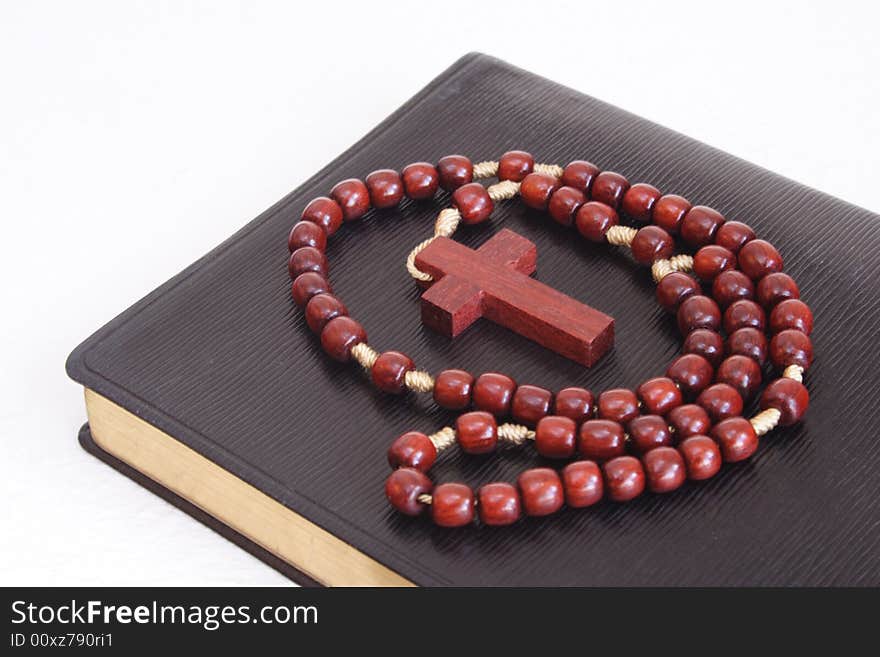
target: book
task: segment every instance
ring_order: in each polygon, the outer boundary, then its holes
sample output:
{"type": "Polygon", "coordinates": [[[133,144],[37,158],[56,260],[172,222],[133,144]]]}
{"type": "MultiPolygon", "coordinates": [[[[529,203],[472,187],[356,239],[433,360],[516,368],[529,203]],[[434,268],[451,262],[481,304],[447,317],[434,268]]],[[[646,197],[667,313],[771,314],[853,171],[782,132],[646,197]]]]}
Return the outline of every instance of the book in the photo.
{"type": "MultiPolygon", "coordinates": [[[[880,398],[874,379],[880,283],[880,224],[876,216],[590,97],[476,52],[459,60],[346,152],[205,256],[115,318],[76,348],[67,361],[68,374],[84,386],[88,423],[79,436],[85,448],[298,581],[328,585],[855,585],[880,583],[880,452],[873,420],[880,398]],[[812,404],[803,423],[770,433],[750,462],[728,465],[710,482],[689,482],[673,494],[644,496],[623,506],[605,502],[585,510],[566,509],[550,518],[526,518],[508,528],[470,527],[451,531],[395,512],[384,499],[388,447],[396,436],[408,430],[435,431],[455,418],[416,393],[397,397],[377,391],[357,365],[329,360],[290,297],[286,237],[307,202],[343,179],[460,152],[475,161],[495,159],[512,147],[531,151],[540,162],[563,164],[580,158],[721,211],[727,218],[745,221],[778,247],[816,317],[814,365],[805,373],[812,404]]],[[[505,226],[537,244],[537,279],[615,318],[616,346],[589,370],[483,319],[452,341],[424,327],[419,318],[419,290],[403,268],[411,247],[430,235],[435,216],[450,200],[442,193],[432,202],[405,202],[396,210],[374,211],[334,235],[327,249],[332,283],[377,350],[400,349],[430,372],[456,366],[471,372],[498,371],[553,390],[576,384],[596,391],[635,384],[662,373],[681,347],[673,319],[657,306],[651,274],[618,250],[589,243],[516,200],[499,203],[489,223],[460,229],[454,238],[474,248],[505,226]]],[[[449,449],[432,469],[434,481],[512,481],[523,468],[547,463],[527,449],[503,449],[490,458],[468,457],[449,449]]]]}

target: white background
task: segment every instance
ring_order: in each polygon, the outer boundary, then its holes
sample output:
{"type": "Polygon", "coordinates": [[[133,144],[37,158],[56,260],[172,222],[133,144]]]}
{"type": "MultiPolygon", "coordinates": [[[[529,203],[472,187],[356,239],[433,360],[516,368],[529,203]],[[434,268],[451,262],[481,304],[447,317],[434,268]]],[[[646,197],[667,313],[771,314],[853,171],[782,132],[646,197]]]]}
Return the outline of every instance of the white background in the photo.
{"type": "Polygon", "coordinates": [[[466,51],[484,51],[880,213],[880,50],[875,3],[818,2],[760,3],[592,2],[359,2],[220,3],[32,2],[1,0],[0,5],[0,270],[3,300],[0,429],[0,584],[282,584],[283,577],[80,450],[74,437],[85,416],[80,388],[64,375],[64,357],[88,334],[232,233],[351,144],[466,51]]]}

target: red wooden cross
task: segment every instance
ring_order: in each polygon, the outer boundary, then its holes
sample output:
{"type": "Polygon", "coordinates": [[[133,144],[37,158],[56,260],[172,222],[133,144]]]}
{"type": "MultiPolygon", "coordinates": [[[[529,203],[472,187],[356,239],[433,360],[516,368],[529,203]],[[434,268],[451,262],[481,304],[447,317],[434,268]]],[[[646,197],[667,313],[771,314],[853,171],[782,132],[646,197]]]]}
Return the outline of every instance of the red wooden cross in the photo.
{"type": "Polygon", "coordinates": [[[485,317],[583,365],[592,366],[613,344],[613,318],[529,277],[536,269],[536,247],[532,242],[510,230],[502,229],[475,251],[448,238],[438,237],[418,254],[415,261],[418,268],[432,276],[436,282],[422,295],[422,322],[448,337],[456,337],[480,317],[485,317]]]}

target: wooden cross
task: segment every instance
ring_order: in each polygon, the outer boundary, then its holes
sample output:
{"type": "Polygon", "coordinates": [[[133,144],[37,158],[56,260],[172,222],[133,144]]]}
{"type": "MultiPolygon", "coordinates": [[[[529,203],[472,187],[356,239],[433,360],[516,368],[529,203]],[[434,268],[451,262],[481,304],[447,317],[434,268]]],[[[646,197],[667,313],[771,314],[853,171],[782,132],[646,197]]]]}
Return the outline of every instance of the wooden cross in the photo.
{"type": "Polygon", "coordinates": [[[456,337],[480,317],[485,317],[585,366],[592,366],[613,344],[613,318],[529,277],[536,269],[537,250],[533,243],[513,231],[502,229],[475,251],[448,238],[438,237],[416,256],[416,266],[433,277],[435,282],[422,296],[422,322],[448,337],[456,337]]]}

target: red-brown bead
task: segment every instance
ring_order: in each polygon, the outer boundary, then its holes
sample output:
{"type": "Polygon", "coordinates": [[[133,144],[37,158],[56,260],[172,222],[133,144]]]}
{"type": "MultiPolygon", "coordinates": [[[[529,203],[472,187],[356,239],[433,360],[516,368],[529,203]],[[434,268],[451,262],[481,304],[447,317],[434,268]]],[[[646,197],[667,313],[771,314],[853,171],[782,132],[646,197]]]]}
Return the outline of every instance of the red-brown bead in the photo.
{"type": "Polygon", "coordinates": [[[314,272],[307,272],[298,276],[293,282],[291,288],[292,296],[296,304],[300,307],[304,307],[313,296],[323,293],[328,293],[333,292],[330,284],[323,275],[314,272]]]}
{"type": "Polygon", "coordinates": [[[496,420],[492,414],[482,411],[473,411],[459,416],[456,422],[456,434],[458,443],[463,452],[470,454],[483,454],[491,452],[497,447],[498,435],[496,420]]]}
{"type": "Polygon", "coordinates": [[[723,317],[723,325],[725,332],[729,335],[742,328],[755,328],[759,330],[763,330],[766,322],[764,310],[756,302],[747,299],[743,299],[735,302],[726,308],[723,317]]]}
{"type": "Polygon", "coordinates": [[[293,226],[288,238],[288,246],[291,253],[302,247],[312,247],[322,252],[326,250],[327,236],[325,230],[315,223],[310,221],[299,221],[293,226]]]}
{"type": "Polygon", "coordinates": [[[813,314],[809,307],[803,302],[798,299],[791,299],[782,301],[775,306],[771,312],[770,317],[770,328],[771,332],[776,333],[789,329],[798,330],[809,336],[812,331],[813,325],[813,314]]]}
{"type": "Polygon", "coordinates": [[[337,183],[331,190],[331,196],[338,204],[342,209],[343,217],[344,221],[352,221],[361,218],[370,208],[370,194],[364,182],[358,179],[351,178],[337,183]]]}
{"type": "Polygon", "coordinates": [[[771,363],[777,368],[781,370],[790,365],[798,365],[805,369],[809,369],[813,359],[813,349],[811,339],[801,331],[791,329],[780,331],[771,338],[769,350],[771,363]]]}
{"type": "Polygon", "coordinates": [[[319,197],[312,200],[306,207],[301,216],[301,220],[313,223],[321,227],[328,236],[332,236],[339,228],[343,222],[343,211],[339,204],[331,198],[325,197],[319,197]]]}
{"type": "Polygon", "coordinates": [[[499,180],[510,180],[516,182],[521,182],[527,175],[531,173],[534,167],[534,158],[529,152],[515,150],[504,153],[501,157],[499,161],[497,176],[499,180]]]}
{"type": "Polygon", "coordinates": [[[735,388],[744,400],[749,400],[757,391],[761,385],[762,377],[761,369],[757,362],[748,356],[738,355],[732,355],[725,359],[718,368],[716,375],[717,382],[725,383],[735,388]]]}
{"type": "Polygon", "coordinates": [[[390,466],[394,469],[401,467],[413,468],[422,472],[427,472],[436,460],[437,453],[436,447],[426,434],[414,431],[402,434],[394,441],[388,451],[387,457],[390,466]]]}
{"type": "Polygon", "coordinates": [[[660,191],[655,187],[649,184],[643,183],[637,183],[629,188],[624,195],[622,201],[622,210],[626,215],[639,222],[646,223],[651,221],[653,208],[657,201],[661,196],[660,191]]]}
{"type": "Polygon", "coordinates": [[[415,365],[411,358],[400,352],[394,351],[386,351],[379,356],[371,368],[371,377],[374,385],[382,391],[394,394],[399,394],[405,390],[405,379],[406,373],[414,369],[415,365]]]}
{"type": "Polygon", "coordinates": [[[478,377],[474,385],[473,404],[476,409],[486,411],[498,417],[509,415],[512,400],[516,387],[515,381],[508,376],[498,373],[484,373],[478,377]]]}
{"type": "Polygon", "coordinates": [[[366,342],[367,338],[366,333],[359,323],[347,316],[337,316],[328,322],[324,327],[321,333],[321,344],[325,352],[334,359],[343,362],[350,360],[351,350],[356,344],[366,342]]]}
{"type": "Polygon", "coordinates": [[[746,275],[737,270],[727,270],[718,275],[714,280],[712,286],[712,295],[721,308],[726,308],[736,301],[744,299],[752,299],[754,295],[754,284],[746,275]]]}
{"type": "Polygon", "coordinates": [[[470,183],[473,179],[473,165],[469,159],[460,155],[449,155],[440,159],[436,167],[438,172],[440,186],[445,190],[450,192],[465,184],[470,183]]]}
{"type": "Polygon", "coordinates": [[[720,470],[722,462],[722,456],[717,443],[706,435],[694,435],[682,441],[678,448],[684,460],[689,479],[697,481],[709,479],[720,470]]]}
{"type": "Polygon", "coordinates": [[[725,221],[724,217],[717,211],[706,206],[693,206],[686,214],[681,223],[680,232],[682,239],[688,244],[694,247],[706,246],[714,241],[716,232],[725,221]]]}
{"type": "Polygon", "coordinates": [[[602,171],[594,178],[591,188],[590,195],[592,200],[604,203],[618,210],[624,195],[629,188],[629,181],[622,175],[612,171],[602,171]]]}
{"type": "Polygon", "coordinates": [[[684,336],[697,329],[704,329],[717,330],[721,323],[721,312],[716,302],[709,297],[702,295],[693,295],[685,299],[680,305],[677,312],[677,318],[679,329],[684,336]]]}
{"type": "Polygon", "coordinates": [[[652,213],[652,220],[654,224],[674,235],[679,233],[680,227],[684,217],[691,208],[691,204],[684,198],[678,195],[672,194],[662,196],[655,204],[652,213]]]}
{"type": "Polygon", "coordinates": [[[616,502],[625,502],[638,497],[645,489],[645,475],[643,467],[639,460],[631,456],[620,456],[606,462],[603,466],[605,488],[608,498],[616,502]]]}
{"type": "Polygon", "coordinates": [[[658,447],[670,445],[672,441],[672,434],[666,420],[661,415],[642,415],[632,419],[627,428],[631,443],[637,451],[644,453],[658,447]]]}
{"type": "Polygon", "coordinates": [[[783,260],[778,251],[769,243],[763,240],[755,239],[745,244],[738,253],[738,260],[739,268],[748,276],[754,280],[758,280],[770,274],[780,272],[783,267],[783,260]]]}
{"type": "Polygon", "coordinates": [[[654,493],[665,493],[677,489],[684,483],[687,474],[685,463],[679,451],[671,447],[659,447],[644,454],[642,458],[648,489],[654,493]]]}
{"type": "Polygon", "coordinates": [[[595,462],[586,460],[569,463],[561,472],[566,505],[573,508],[584,508],[597,503],[602,499],[604,486],[601,469],[595,462]]]}
{"type": "Polygon", "coordinates": [[[696,435],[707,434],[711,428],[711,421],[705,410],[700,406],[696,404],[686,404],[673,409],[667,414],[666,419],[673,428],[675,432],[675,436],[679,441],[696,435]]]}
{"type": "Polygon", "coordinates": [[[647,225],[638,230],[630,246],[634,259],[641,264],[648,265],[659,259],[669,258],[674,253],[674,241],[668,232],[654,225],[647,225]]]}
{"type": "Polygon", "coordinates": [[[725,462],[737,462],[749,458],[758,448],[758,437],[753,427],[749,421],[741,417],[731,417],[716,424],[711,433],[712,437],[718,444],[725,462]]]}
{"type": "Polygon", "coordinates": [[[770,309],[779,303],[787,299],[798,299],[800,296],[800,291],[795,281],[787,274],[778,272],[766,275],[758,281],[757,288],[757,299],[760,304],[766,308],[770,309]]]}
{"type": "Polygon", "coordinates": [[[672,379],[665,377],[657,377],[644,382],[637,389],[637,395],[647,413],[652,414],[663,415],[673,408],[682,404],[682,394],[672,379]]]}
{"type": "Polygon", "coordinates": [[[305,311],[306,321],[310,329],[319,336],[327,322],[338,316],[348,315],[348,311],[344,304],[336,297],[330,294],[322,293],[314,296],[308,301],[305,311]]]}
{"type": "Polygon", "coordinates": [[[587,458],[602,461],[624,454],[626,446],[624,428],[619,422],[598,419],[585,421],[581,426],[578,435],[578,453],[587,458]]]}
{"type": "Polygon", "coordinates": [[[550,197],[560,186],[559,181],[553,176],[542,173],[530,173],[522,180],[520,188],[520,194],[524,204],[531,208],[539,210],[547,210],[550,197]]]}
{"type": "Polygon", "coordinates": [[[618,388],[604,391],[599,395],[597,407],[597,414],[599,418],[613,421],[625,424],[638,415],[639,411],[638,399],[634,391],[628,389],[618,388]]]}
{"type": "Polygon", "coordinates": [[[715,244],[727,249],[735,254],[748,242],[756,238],[754,230],[749,226],[743,223],[736,221],[727,221],[718,228],[715,237],[715,244]]]}
{"type": "Polygon", "coordinates": [[[797,422],[803,417],[809,405],[809,392],[803,384],[795,380],[787,378],[779,378],[768,385],[761,396],[760,405],[761,409],[775,408],[781,412],[781,417],[779,422],[780,426],[788,426],[797,422]]]}
{"type": "Polygon", "coordinates": [[[734,269],[736,265],[736,257],[734,253],[723,247],[710,244],[699,249],[694,256],[693,269],[695,274],[701,279],[705,281],[713,281],[717,276],[723,272],[734,269]]]}
{"type": "Polygon", "coordinates": [[[382,169],[370,173],[364,180],[369,193],[370,201],[373,207],[381,209],[396,207],[403,198],[404,192],[403,182],[399,173],[390,169],[382,169]]]}
{"type": "Polygon", "coordinates": [[[511,415],[514,420],[533,427],[538,421],[549,413],[552,402],[552,393],[548,390],[532,385],[520,385],[514,393],[511,406],[511,415]]]}
{"type": "Polygon", "coordinates": [[[705,409],[710,418],[714,422],[741,415],[743,408],[743,399],[734,387],[724,383],[717,383],[708,387],[698,396],[696,403],[705,409]]]}
{"type": "Polygon", "coordinates": [[[466,408],[470,405],[474,382],[474,377],[466,371],[455,369],[441,371],[436,378],[433,393],[433,397],[436,403],[443,408],[454,410],[461,410],[466,408]]]}
{"type": "Polygon", "coordinates": [[[547,468],[534,468],[526,470],[518,476],[517,485],[520,493],[525,514],[531,516],[543,516],[551,514],[559,510],[564,502],[564,493],[562,483],[558,475],[554,470],[547,468]]]}
{"type": "Polygon", "coordinates": [[[423,512],[426,505],[418,500],[419,495],[431,494],[432,482],[424,473],[412,468],[399,468],[390,474],[385,483],[385,495],[393,507],[406,515],[417,516],[423,512]]]}
{"type": "Polygon", "coordinates": [[[546,458],[568,458],[574,454],[576,445],[577,427],[575,421],[569,418],[560,416],[547,416],[539,420],[535,432],[535,446],[538,453],[546,458]]]}
{"type": "Polygon", "coordinates": [[[589,195],[592,184],[599,172],[598,166],[586,161],[578,160],[570,163],[565,167],[561,179],[562,186],[563,185],[575,188],[589,195]]]}
{"type": "Polygon", "coordinates": [[[714,370],[710,362],[700,354],[684,354],[675,359],[669,366],[666,372],[666,376],[678,385],[684,396],[690,399],[694,398],[711,383],[714,375],[714,370]]]}
{"type": "Polygon", "coordinates": [[[548,203],[548,211],[551,217],[558,223],[565,226],[570,226],[573,224],[575,215],[579,209],[587,200],[585,194],[579,190],[572,187],[562,186],[552,193],[548,203]]]}
{"type": "Polygon", "coordinates": [[[575,224],[578,231],[583,237],[593,242],[603,242],[608,229],[619,223],[617,212],[613,208],[601,203],[591,201],[582,205],[575,215],[575,224]]]}
{"type": "Polygon", "coordinates": [[[697,354],[702,356],[708,360],[713,367],[717,367],[720,363],[724,356],[724,344],[722,336],[718,332],[707,329],[698,329],[688,334],[684,341],[682,351],[687,354],[697,354]]]}
{"type": "Polygon", "coordinates": [[[460,212],[463,223],[470,225],[478,224],[488,219],[494,209],[494,203],[490,197],[486,188],[478,182],[462,185],[453,192],[452,203],[460,212]]]}
{"type": "Polygon", "coordinates": [[[663,277],[657,286],[656,295],[659,304],[666,310],[673,313],[677,311],[679,306],[683,300],[690,296],[697,294],[701,294],[701,288],[698,282],[692,277],[687,274],[680,272],[673,272],[663,277]]]}
{"type": "Polygon", "coordinates": [[[519,493],[513,485],[501,482],[486,484],[480,488],[478,494],[478,509],[481,522],[488,526],[504,526],[512,524],[518,520],[521,514],[521,506],[519,493]]]}
{"type": "Polygon", "coordinates": [[[310,246],[305,246],[299,248],[290,255],[288,263],[288,269],[291,279],[295,279],[300,275],[306,272],[315,272],[326,277],[328,272],[328,264],[325,255],[319,250],[310,246]]]}
{"type": "Polygon", "coordinates": [[[592,417],[595,401],[593,394],[588,390],[576,387],[570,387],[559,391],[555,396],[554,401],[554,414],[572,419],[579,425],[586,420],[592,417]]]}
{"type": "Polygon", "coordinates": [[[726,347],[728,355],[741,355],[749,357],[756,361],[760,366],[766,362],[768,346],[767,339],[763,332],[754,328],[742,328],[729,335],[726,347]]]}
{"type": "Polygon", "coordinates": [[[403,169],[401,177],[406,195],[413,200],[424,200],[433,198],[439,186],[439,175],[437,169],[431,164],[424,162],[418,162],[409,165],[403,169]]]}
{"type": "Polygon", "coordinates": [[[458,483],[444,483],[436,486],[432,492],[431,515],[435,524],[441,527],[452,528],[464,526],[470,524],[474,518],[474,494],[469,486],[458,483]]]}

